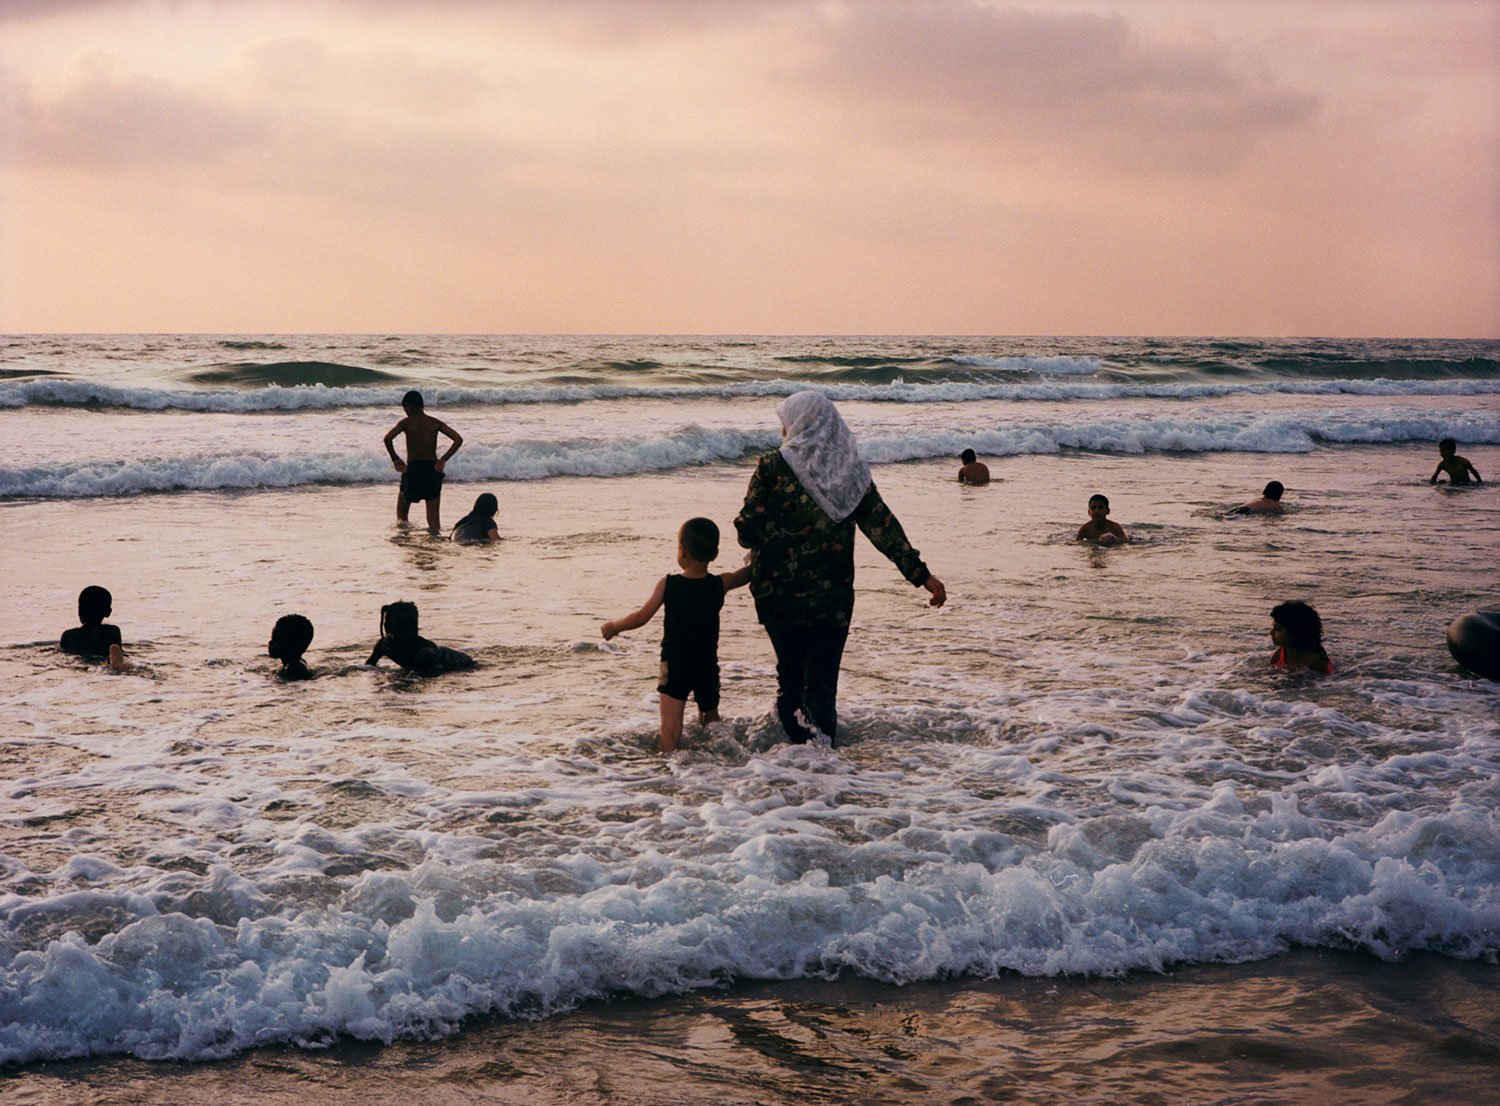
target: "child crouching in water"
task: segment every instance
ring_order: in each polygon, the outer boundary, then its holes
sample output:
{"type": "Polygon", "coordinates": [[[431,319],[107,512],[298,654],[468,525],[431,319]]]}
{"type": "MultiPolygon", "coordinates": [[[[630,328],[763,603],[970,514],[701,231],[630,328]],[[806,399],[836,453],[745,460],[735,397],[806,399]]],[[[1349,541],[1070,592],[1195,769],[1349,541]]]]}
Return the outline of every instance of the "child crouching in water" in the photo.
{"type": "Polygon", "coordinates": [[[105,622],[112,612],[112,594],[106,589],[96,584],[83,588],[78,597],[77,607],[80,626],[63,631],[59,644],[60,650],[92,660],[102,660],[114,671],[123,671],[130,667],[123,653],[121,632],[117,626],[105,622]]]}
{"type": "Polygon", "coordinates": [[[267,645],[268,656],[283,662],[278,677],[285,681],[311,680],[315,676],[302,659],[314,636],[314,629],[310,620],[299,614],[289,614],[279,618],[274,625],[271,637],[267,645]]]}
{"type": "Polygon", "coordinates": [[[1290,601],[1278,605],[1271,610],[1272,625],[1270,635],[1273,644],[1278,646],[1270,661],[1271,665],[1305,669],[1322,674],[1332,673],[1332,665],[1322,643],[1322,623],[1318,611],[1302,601],[1290,601]]]}
{"type": "Polygon", "coordinates": [[[684,572],[663,576],[644,605],[629,615],[603,623],[601,631],[604,640],[645,625],[664,604],[665,608],[659,682],[660,751],[667,754],[677,749],[681,735],[687,698],[692,693],[698,707],[700,724],[717,721],[720,692],[717,653],[720,613],[726,593],[749,582],[750,565],[728,573],[709,576],[708,565],[718,555],[719,529],[710,519],[694,517],[682,525],[678,537],[677,562],[684,572]]]}
{"type": "Polygon", "coordinates": [[[430,676],[476,667],[473,657],[460,651],[438,645],[418,635],[419,615],[416,605],[403,600],[382,606],[380,624],[381,636],[366,663],[375,666],[382,657],[389,657],[402,668],[421,676],[430,676]]]}

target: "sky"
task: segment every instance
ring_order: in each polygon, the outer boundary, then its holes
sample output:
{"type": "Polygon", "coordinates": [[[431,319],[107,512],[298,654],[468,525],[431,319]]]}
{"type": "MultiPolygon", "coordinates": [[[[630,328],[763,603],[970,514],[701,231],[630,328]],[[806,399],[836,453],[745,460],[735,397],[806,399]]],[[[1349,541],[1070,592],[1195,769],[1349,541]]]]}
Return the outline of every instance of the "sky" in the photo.
{"type": "Polygon", "coordinates": [[[1469,0],[586,0],[3,0],[0,4],[0,332],[728,333],[1500,337],[1500,2],[1469,0]]]}

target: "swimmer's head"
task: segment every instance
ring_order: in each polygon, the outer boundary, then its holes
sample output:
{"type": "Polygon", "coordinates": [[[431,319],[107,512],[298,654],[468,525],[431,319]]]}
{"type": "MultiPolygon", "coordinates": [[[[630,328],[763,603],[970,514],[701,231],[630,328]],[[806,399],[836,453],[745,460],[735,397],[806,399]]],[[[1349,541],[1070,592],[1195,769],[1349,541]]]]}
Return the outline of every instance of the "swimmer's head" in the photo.
{"type": "Polygon", "coordinates": [[[1279,604],[1271,610],[1272,622],[1284,631],[1290,645],[1303,649],[1322,649],[1322,623],[1318,612],[1304,601],[1290,601],[1279,604]]]}
{"type": "Polygon", "coordinates": [[[961,454],[960,458],[962,463],[966,465],[975,463],[977,459],[977,455],[973,449],[965,449],[961,454]]]}
{"type": "Polygon", "coordinates": [[[108,590],[100,586],[91,585],[83,589],[79,594],[77,604],[80,622],[84,624],[100,623],[112,613],[112,595],[108,590]]]}
{"type": "Polygon", "coordinates": [[[498,513],[498,498],[492,493],[482,493],[476,499],[470,516],[492,517],[498,513]]]}
{"type": "Polygon", "coordinates": [[[1101,494],[1096,493],[1089,498],[1087,508],[1090,515],[1094,517],[1095,511],[1100,512],[1099,518],[1107,516],[1109,512],[1109,501],[1107,497],[1101,494]]]}
{"type": "Polygon", "coordinates": [[[398,636],[417,635],[419,620],[418,609],[415,604],[407,601],[398,601],[381,607],[381,636],[391,635],[398,636]]]}
{"type": "Polygon", "coordinates": [[[289,614],[279,618],[275,624],[267,648],[268,655],[278,660],[287,661],[300,658],[310,645],[314,635],[314,629],[310,620],[299,614],[289,614]]]}
{"type": "Polygon", "coordinates": [[[1263,497],[1278,502],[1282,499],[1285,489],[1281,482],[1272,480],[1268,483],[1263,490],[1263,497]]]}
{"type": "Polygon", "coordinates": [[[683,524],[679,532],[679,543],[683,554],[691,560],[706,564],[718,556],[720,535],[719,529],[715,523],[706,518],[696,517],[689,520],[683,524]]]}
{"type": "Polygon", "coordinates": [[[1438,447],[1441,455],[1445,457],[1450,456],[1455,453],[1457,444],[1455,439],[1449,438],[1445,438],[1439,442],[1438,447]]]}
{"type": "Polygon", "coordinates": [[[409,390],[403,397],[401,403],[402,407],[409,415],[422,413],[425,407],[422,395],[418,390],[409,390]]]}

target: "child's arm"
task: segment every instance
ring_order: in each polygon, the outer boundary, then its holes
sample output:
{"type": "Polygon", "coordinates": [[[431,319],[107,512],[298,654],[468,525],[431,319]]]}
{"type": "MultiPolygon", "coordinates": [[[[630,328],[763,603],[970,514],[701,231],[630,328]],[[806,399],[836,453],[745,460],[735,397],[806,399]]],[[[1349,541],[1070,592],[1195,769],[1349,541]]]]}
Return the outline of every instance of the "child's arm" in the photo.
{"type": "Polygon", "coordinates": [[[1476,483],[1483,483],[1482,479],[1477,471],[1472,464],[1466,460],[1465,465],[1468,473],[1471,474],[1476,483]]]}
{"type": "Polygon", "coordinates": [[[1091,523],[1084,523],[1079,529],[1075,535],[1075,542],[1088,540],[1092,536],[1089,534],[1091,523]]]}
{"type": "Polygon", "coordinates": [[[1444,463],[1440,462],[1431,477],[1429,481],[1430,484],[1436,484],[1438,477],[1444,470],[1444,463]]]}
{"type": "Polygon", "coordinates": [[[439,473],[443,472],[446,461],[452,457],[462,445],[463,439],[458,433],[439,420],[435,420],[438,431],[452,440],[452,445],[436,462],[434,467],[439,473]]]}
{"type": "Polygon", "coordinates": [[[370,656],[366,662],[367,665],[373,666],[377,664],[381,658],[385,655],[384,646],[385,639],[381,638],[376,644],[370,656]]]}
{"type": "Polygon", "coordinates": [[[1112,521],[1108,522],[1109,531],[1122,543],[1128,543],[1130,539],[1121,525],[1112,521]]]}
{"type": "Polygon", "coordinates": [[[404,473],[406,469],[406,464],[396,453],[393,446],[394,439],[405,431],[407,420],[403,418],[384,436],[384,444],[397,472],[404,473]]]}
{"type": "Polygon", "coordinates": [[[720,574],[720,579],[726,593],[748,583],[751,577],[752,567],[747,563],[740,568],[730,572],[720,574]]]}
{"type": "Polygon", "coordinates": [[[601,627],[601,634],[606,641],[611,639],[619,633],[639,628],[647,623],[663,603],[666,576],[657,583],[649,599],[637,610],[622,618],[605,622],[601,627]]]}

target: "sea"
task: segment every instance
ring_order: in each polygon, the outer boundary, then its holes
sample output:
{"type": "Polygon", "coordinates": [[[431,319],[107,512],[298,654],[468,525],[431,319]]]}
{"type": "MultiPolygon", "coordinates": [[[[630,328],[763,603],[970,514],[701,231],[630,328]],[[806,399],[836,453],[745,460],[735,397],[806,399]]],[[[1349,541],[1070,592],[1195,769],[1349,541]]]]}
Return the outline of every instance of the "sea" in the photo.
{"type": "Polygon", "coordinates": [[[261,334],[0,336],[0,1099],[7,1103],[628,1103],[1500,1102],[1500,686],[1459,667],[1444,644],[1450,620],[1500,605],[1500,340],[261,334]],[[809,387],[831,396],[860,440],[877,486],[949,596],[939,610],[859,537],[857,600],[840,689],[839,747],[789,746],[774,716],[774,659],[745,590],[728,595],[721,633],[722,722],[689,726],[677,755],[656,753],[658,622],[604,643],[599,624],[637,608],[675,564],[677,526],[701,514],[722,528],[721,571],[743,562],[732,525],[757,456],[779,444],[778,403],[809,387]],[[441,503],[449,527],[486,491],[498,496],[500,542],[476,548],[396,522],[397,477],[381,444],[410,388],[463,437],[441,503]],[[479,667],[426,680],[366,664],[384,603],[415,601],[426,637],[473,654],[479,667]],[[81,587],[107,586],[132,668],[118,673],[57,651],[81,587]],[[1320,610],[1333,674],[1272,668],[1269,609],[1293,598],[1320,610]],[[313,682],[280,683],[264,646],[277,617],[296,611],[314,622],[313,682]],[[1106,550],[1072,542],[1096,492],[1133,540],[1106,550]],[[1430,484],[1444,436],[1487,478],[1471,489],[1430,484]],[[1284,516],[1231,515],[1272,479],[1286,485],[1284,516]],[[988,487],[955,480],[965,447],[991,467],[988,487]]]}

